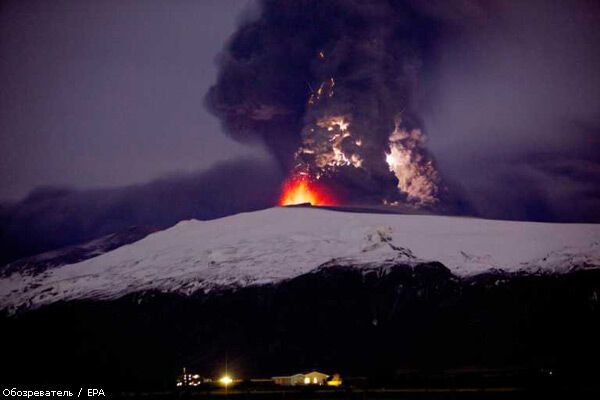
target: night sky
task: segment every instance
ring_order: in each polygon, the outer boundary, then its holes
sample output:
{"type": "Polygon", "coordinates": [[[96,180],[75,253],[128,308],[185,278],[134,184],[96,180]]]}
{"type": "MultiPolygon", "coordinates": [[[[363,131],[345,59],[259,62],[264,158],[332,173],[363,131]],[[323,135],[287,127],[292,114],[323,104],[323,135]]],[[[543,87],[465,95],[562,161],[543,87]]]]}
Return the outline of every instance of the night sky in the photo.
{"type": "MultiPolygon", "coordinates": [[[[368,7],[358,1],[319,1],[315,2],[207,0],[195,1],[3,1],[0,7],[0,236],[0,248],[7,259],[92,238],[133,225],[165,227],[185,218],[209,218],[275,205],[283,179],[289,175],[295,152],[312,112],[305,107],[311,88],[332,71],[339,78],[336,110],[360,110],[363,133],[389,130],[391,112],[402,110],[406,130],[419,129],[428,137],[423,147],[424,160],[434,160],[453,212],[489,218],[566,222],[600,222],[600,5],[594,1],[375,1],[368,7]],[[320,45],[328,48],[337,64],[314,67],[320,45]],[[376,103],[391,110],[380,122],[369,107],[376,103]],[[380,65],[363,55],[377,55],[380,65]]],[[[369,194],[369,198],[390,181],[385,164],[374,162],[366,177],[345,179],[369,194]]]]}
{"type": "Polygon", "coordinates": [[[2,1],[0,8],[0,152],[0,199],[19,199],[40,185],[62,185],[80,188],[114,186],[139,183],[176,171],[193,171],[207,168],[217,161],[252,154],[264,156],[259,148],[250,148],[230,140],[220,132],[217,119],[209,115],[202,106],[204,94],[216,77],[215,59],[227,38],[235,29],[236,21],[249,2],[245,0],[161,1],[2,1]]]}

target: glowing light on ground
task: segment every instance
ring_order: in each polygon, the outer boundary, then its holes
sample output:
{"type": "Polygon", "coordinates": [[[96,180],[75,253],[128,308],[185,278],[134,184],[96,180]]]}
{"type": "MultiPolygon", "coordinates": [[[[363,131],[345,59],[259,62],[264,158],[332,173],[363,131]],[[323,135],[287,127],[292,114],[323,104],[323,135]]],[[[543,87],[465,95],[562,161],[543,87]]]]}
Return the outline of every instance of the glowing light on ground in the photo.
{"type": "Polygon", "coordinates": [[[291,177],[284,184],[279,202],[281,206],[309,203],[312,205],[332,205],[336,203],[332,195],[330,194],[323,188],[306,177],[291,177]]]}
{"type": "Polygon", "coordinates": [[[223,385],[227,387],[228,386],[233,382],[233,380],[230,376],[226,375],[219,379],[219,382],[223,385]]]}

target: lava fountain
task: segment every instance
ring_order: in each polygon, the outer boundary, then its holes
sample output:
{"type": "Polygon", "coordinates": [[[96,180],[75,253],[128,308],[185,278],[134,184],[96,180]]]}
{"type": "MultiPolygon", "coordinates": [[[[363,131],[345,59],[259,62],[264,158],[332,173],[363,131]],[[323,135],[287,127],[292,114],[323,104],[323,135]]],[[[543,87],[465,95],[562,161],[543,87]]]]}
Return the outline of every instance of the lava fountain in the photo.
{"type": "Polygon", "coordinates": [[[287,179],[283,186],[281,195],[279,201],[279,205],[283,206],[307,203],[314,205],[332,205],[336,204],[335,198],[331,194],[331,193],[320,185],[314,182],[309,178],[305,176],[294,176],[287,179]]]}

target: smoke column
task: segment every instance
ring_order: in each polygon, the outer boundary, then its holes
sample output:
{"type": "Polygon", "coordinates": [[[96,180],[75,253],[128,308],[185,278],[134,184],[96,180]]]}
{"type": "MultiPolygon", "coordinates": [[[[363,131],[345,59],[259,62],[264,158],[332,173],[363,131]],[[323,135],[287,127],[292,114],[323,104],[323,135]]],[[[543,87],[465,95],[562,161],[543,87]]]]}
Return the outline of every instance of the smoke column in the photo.
{"type": "Polygon", "coordinates": [[[205,97],[209,110],[219,117],[229,135],[240,141],[264,141],[292,179],[298,177],[330,187],[342,201],[352,203],[371,202],[391,204],[407,204],[419,207],[433,207],[446,201],[447,191],[433,159],[426,149],[422,123],[416,111],[423,68],[434,58],[437,36],[446,21],[410,1],[265,0],[260,3],[260,16],[242,24],[230,40],[221,56],[218,80],[205,97]]]}

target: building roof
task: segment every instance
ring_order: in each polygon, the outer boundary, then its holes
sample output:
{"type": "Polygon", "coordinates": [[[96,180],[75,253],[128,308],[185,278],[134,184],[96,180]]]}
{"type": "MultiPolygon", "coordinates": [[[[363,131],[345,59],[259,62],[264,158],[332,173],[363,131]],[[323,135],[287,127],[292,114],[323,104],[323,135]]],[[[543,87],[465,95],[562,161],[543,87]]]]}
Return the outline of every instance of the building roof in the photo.
{"type": "Polygon", "coordinates": [[[304,376],[313,375],[318,375],[324,377],[329,377],[329,375],[319,372],[315,370],[314,370],[303,375],[306,375],[304,376]]]}

